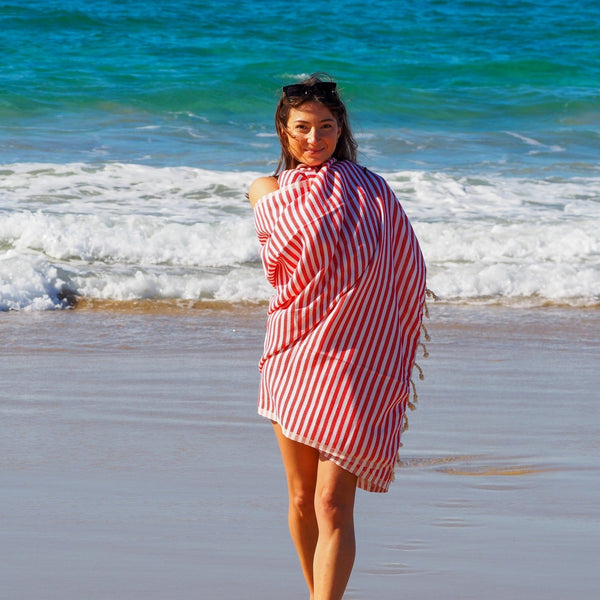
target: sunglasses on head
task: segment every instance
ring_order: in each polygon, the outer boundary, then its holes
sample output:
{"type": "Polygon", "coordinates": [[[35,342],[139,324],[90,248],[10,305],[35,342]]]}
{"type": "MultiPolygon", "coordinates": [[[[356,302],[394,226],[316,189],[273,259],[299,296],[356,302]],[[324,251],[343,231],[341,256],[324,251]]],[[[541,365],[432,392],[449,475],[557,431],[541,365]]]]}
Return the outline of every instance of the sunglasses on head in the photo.
{"type": "Polygon", "coordinates": [[[295,84],[284,86],[283,91],[285,96],[288,100],[300,98],[315,98],[319,100],[337,99],[337,94],[336,90],[337,84],[334,82],[318,82],[312,85],[302,84],[295,84]]]}

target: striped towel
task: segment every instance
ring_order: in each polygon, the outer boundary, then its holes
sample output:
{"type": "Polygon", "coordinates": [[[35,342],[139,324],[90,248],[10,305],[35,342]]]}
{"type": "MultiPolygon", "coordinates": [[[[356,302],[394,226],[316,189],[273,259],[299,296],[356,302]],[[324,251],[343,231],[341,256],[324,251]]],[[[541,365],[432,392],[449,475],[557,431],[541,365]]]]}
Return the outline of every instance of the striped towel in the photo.
{"type": "Polygon", "coordinates": [[[255,207],[255,222],[266,277],[276,290],[269,303],[264,353],[260,362],[261,379],[258,413],[280,424],[285,436],[318,449],[322,455],[357,476],[359,488],[375,492],[387,492],[393,475],[410,388],[410,378],[419,339],[425,296],[425,265],[416,236],[401,205],[383,178],[352,162],[330,159],[319,170],[303,166],[279,174],[280,189],[262,198],[255,207]]]}

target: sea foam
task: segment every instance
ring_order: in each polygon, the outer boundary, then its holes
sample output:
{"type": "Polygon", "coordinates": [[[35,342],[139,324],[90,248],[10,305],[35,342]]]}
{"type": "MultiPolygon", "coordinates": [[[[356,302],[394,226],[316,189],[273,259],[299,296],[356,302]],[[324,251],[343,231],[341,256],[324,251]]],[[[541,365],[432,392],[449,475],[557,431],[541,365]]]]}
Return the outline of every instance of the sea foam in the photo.
{"type": "MultiPolygon", "coordinates": [[[[67,306],[76,296],[109,300],[166,299],[262,302],[272,293],[262,273],[251,209],[244,195],[258,172],[215,171],[184,167],[155,167],[119,163],[97,164],[21,164],[2,165],[0,188],[0,310],[42,310],[67,306]]],[[[383,173],[409,215],[421,243],[428,266],[428,286],[444,301],[463,303],[484,302],[532,304],[561,303],[586,306],[598,304],[600,297],[600,178],[530,180],[483,174],[479,177],[417,171],[383,173]]]]}

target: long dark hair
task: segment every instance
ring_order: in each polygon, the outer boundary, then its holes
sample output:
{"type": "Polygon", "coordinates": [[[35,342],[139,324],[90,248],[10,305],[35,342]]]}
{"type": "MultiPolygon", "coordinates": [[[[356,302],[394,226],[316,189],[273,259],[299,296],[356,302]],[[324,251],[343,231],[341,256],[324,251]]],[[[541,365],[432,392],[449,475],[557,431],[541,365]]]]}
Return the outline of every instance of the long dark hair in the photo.
{"type": "MultiPolygon", "coordinates": [[[[348,160],[356,162],[357,144],[352,134],[346,108],[337,92],[324,97],[312,94],[289,98],[283,93],[278,103],[275,114],[275,123],[282,150],[278,165],[275,173],[278,174],[282,170],[295,168],[298,164],[298,160],[290,153],[287,134],[287,125],[291,108],[298,108],[307,101],[319,102],[328,108],[336,120],[341,131],[333,156],[339,160],[348,160]]],[[[332,81],[331,77],[323,73],[314,73],[308,78],[297,83],[301,85],[310,86],[326,81],[332,81]]]]}

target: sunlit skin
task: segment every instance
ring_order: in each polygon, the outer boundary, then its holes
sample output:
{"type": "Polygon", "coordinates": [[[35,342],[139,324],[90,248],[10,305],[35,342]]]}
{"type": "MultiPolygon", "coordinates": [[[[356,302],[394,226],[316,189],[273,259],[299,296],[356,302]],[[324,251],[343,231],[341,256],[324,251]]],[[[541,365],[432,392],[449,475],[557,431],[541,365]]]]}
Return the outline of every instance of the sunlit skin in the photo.
{"type": "Polygon", "coordinates": [[[309,101],[296,108],[291,108],[287,124],[287,132],[289,148],[292,155],[301,163],[311,167],[319,166],[332,157],[341,133],[341,129],[336,119],[328,108],[319,102],[309,101]]]}

